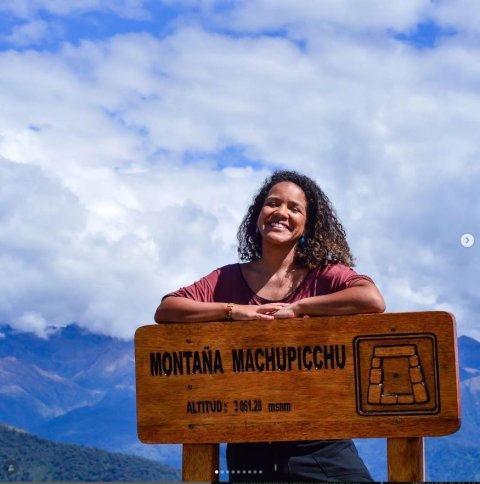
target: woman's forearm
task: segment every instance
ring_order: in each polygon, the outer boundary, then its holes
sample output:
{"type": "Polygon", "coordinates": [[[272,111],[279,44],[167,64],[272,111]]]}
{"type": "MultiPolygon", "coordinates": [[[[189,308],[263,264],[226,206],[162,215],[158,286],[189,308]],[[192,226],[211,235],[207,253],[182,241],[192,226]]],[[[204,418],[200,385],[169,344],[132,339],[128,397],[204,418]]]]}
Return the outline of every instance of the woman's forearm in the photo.
{"type": "Polygon", "coordinates": [[[225,320],[227,313],[227,307],[226,303],[208,303],[191,300],[183,297],[175,297],[171,296],[164,299],[156,310],[155,317],[155,322],[159,323],[182,322],[197,322],[218,321],[225,320]]]}
{"type": "Polygon", "coordinates": [[[182,297],[169,296],[162,301],[155,314],[155,322],[160,323],[187,322],[185,323],[216,321],[222,321],[227,319],[232,320],[270,320],[274,319],[274,315],[277,311],[286,306],[286,303],[271,303],[260,305],[246,305],[217,302],[201,302],[182,297]]]}
{"type": "Polygon", "coordinates": [[[382,296],[374,284],[363,281],[351,287],[337,292],[325,295],[306,298],[293,303],[295,313],[300,316],[307,315],[341,315],[367,313],[380,313],[385,311],[385,303],[382,296]]]}

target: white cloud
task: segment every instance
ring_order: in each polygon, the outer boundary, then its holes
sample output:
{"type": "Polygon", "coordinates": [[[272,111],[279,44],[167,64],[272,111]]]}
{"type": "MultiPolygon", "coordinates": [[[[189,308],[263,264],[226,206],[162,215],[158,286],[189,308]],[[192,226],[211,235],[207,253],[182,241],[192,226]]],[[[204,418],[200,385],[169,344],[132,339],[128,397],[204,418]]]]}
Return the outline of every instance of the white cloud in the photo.
{"type": "Polygon", "coordinates": [[[27,46],[38,43],[46,38],[48,34],[49,27],[46,22],[37,19],[15,26],[10,34],[6,36],[6,40],[11,43],[18,46],[27,46]]]}
{"type": "Polygon", "coordinates": [[[289,28],[300,36],[302,31],[311,32],[312,29],[321,30],[333,30],[346,32],[385,29],[404,30],[421,19],[426,8],[429,4],[429,0],[394,0],[387,3],[377,0],[365,0],[358,2],[347,0],[328,0],[320,2],[314,2],[307,0],[298,0],[294,2],[287,0],[279,0],[272,2],[265,0],[246,0],[237,2],[230,18],[234,27],[253,31],[260,30],[275,30],[281,28],[289,28]]]}
{"type": "Polygon", "coordinates": [[[47,333],[46,330],[48,323],[43,317],[43,316],[33,311],[28,311],[13,319],[13,321],[16,328],[21,331],[32,331],[42,336],[42,337],[46,337],[47,333]]]}
{"type": "Polygon", "coordinates": [[[147,13],[143,5],[149,0],[71,0],[67,1],[59,0],[3,0],[0,4],[0,11],[7,11],[20,18],[31,18],[36,16],[39,12],[44,11],[56,15],[65,15],[76,14],[84,12],[95,12],[102,11],[115,13],[120,16],[130,18],[144,18],[147,13]]]}
{"type": "Polygon", "coordinates": [[[290,17],[293,30],[308,32],[308,48],[301,48],[287,38],[231,37],[192,26],[182,28],[161,39],[145,34],[119,35],[102,42],[84,41],[77,46],[66,44],[56,52],[4,52],[0,54],[0,153],[10,161],[2,160],[2,211],[0,271],[5,274],[0,295],[0,319],[41,331],[43,324],[60,324],[75,320],[94,330],[129,337],[138,324],[149,321],[162,294],[190,282],[218,266],[235,260],[235,233],[250,198],[272,166],[294,168],[313,176],[330,196],[346,226],[361,271],[372,274],[386,296],[390,311],[450,308],[458,315],[460,332],[477,332],[478,303],[475,289],[478,248],[462,249],[458,239],[463,232],[476,233],[480,228],[478,125],[480,121],[477,50],[461,37],[446,38],[434,49],[418,51],[381,33],[360,36],[369,29],[409,29],[423,14],[427,2],[394,2],[391,13],[369,1],[360,19],[343,2],[325,4],[322,10],[311,11],[306,3],[279,2],[277,12],[261,1],[240,3],[225,21],[229,29],[234,22],[250,30],[281,27],[290,17]],[[247,167],[217,169],[223,149],[234,146],[249,160],[260,160],[264,168],[257,171],[247,167]],[[324,22],[337,27],[317,30],[311,26],[324,22]],[[257,6],[255,20],[246,9],[246,4],[257,6]]]}
{"type": "Polygon", "coordinates": [[[473,33],[478,35],[480,28],[480,20],[479,16],[475,14],[478,4],[475,0],[458,0],[453,3],[445,0],[436,1],[434,8],[431,8],[431,15],[436,22],[445,27],[459,30],[471,34],[473,33]]]}

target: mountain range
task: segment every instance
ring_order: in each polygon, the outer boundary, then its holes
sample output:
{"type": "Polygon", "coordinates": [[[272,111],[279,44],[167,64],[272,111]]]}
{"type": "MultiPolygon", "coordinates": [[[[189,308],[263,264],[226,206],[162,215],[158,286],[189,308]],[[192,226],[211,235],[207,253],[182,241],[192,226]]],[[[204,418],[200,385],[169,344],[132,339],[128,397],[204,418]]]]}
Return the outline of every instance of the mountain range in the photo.
{"type": "Polygon", "coordinates": [[[23,430],[10,426],[0,424],[0,479],[6,481],[98,481],[102,482],[121,481],[133,482],[142,481],[176,481],[180,479],[180,472],[163,464],[154,461],[139,457],[120,454],[74,444],[64,444],[42,439],[23,430]]]}
{"type": "Polygon", "coordinates": [[[136,432],[135,378],[133,341],[124,341],[110,337],[93,334],[73,324],[53,331],[47,339],[39,338],[31,333],[18,333],[8,326],[0,326],[0,369],[0,421],[26,430],[42,437],[60,442],[76,443],[127,454],[132,454],[164,462],[177,468],[181,467],[181,449],[179,445],[164,446],[139,443],[136,432]]]}
{"type": "MultiPolygon", "coordinates": [[[[71,443],[150,458],[179,469],[181,465],[181,447],[177,445],[146,445],[139,442],[136,431],[134,351],[133,341],[124,341],[110,337],[91,333],[75,324],[53,330],[47,339],[42,339],[31,333],[20,333],[5,325],[0,326],[0,422],[22,428],[40,437],[59,442],[71,443]]],[[[458,339],[461,383],[462,413],[462,429],[455,434],[447,437],[426,439],[427,479],[441,481],[480,481],[480,446],[478,439],[480,428],[480,342],[464,335],[458,339]]],[[[356,440],[359,451],[376,480],[386,480],[386,439],[356,440]]],[[[222,446],[222,462],[224,462],[224,446],[222,446]]]]}

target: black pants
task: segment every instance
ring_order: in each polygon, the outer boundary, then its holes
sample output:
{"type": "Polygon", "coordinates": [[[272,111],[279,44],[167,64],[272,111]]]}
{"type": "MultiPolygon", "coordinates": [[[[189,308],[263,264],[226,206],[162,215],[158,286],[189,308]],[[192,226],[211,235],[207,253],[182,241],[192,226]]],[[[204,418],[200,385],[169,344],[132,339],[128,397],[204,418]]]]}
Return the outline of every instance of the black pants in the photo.
{"type": "Polygon", "coordinates": [[[230,482],[242,481],[246,482],[263,481],[320,481],[331,482],[346,481],[369,482],[374,481],[359,455],[352,440],[326,440],[320,441],[264,443],[242,444],[228,444],[226,455],[230,482]]]}

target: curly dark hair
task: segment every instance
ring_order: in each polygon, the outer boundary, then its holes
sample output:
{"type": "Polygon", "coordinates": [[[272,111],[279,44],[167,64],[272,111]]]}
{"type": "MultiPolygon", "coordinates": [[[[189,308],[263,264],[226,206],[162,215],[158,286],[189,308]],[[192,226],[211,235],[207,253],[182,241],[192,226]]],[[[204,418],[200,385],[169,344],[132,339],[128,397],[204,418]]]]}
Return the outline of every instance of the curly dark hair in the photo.
{"type": "Polygon", "coordinates": [[[308,177],[293,171],[275,171],[270,177],[266,179],[255,197],[238,229],[237,237],[239,242],[238,251],[240,260],[248,262],[262,258],[262,238],[257,228],[257,221],[265,200],[271,188],[281,182],[292,182],[298,186],[304,191],[307,202],[307,217],[303,244],[297,244],[295,251],[295,263],[302,267],[311,269],[331,263],[342,263],[351,267],[355,264],[347,241],[345,230],[337,217],[334,209],[329,199],[314,181],[308,177]]]}

